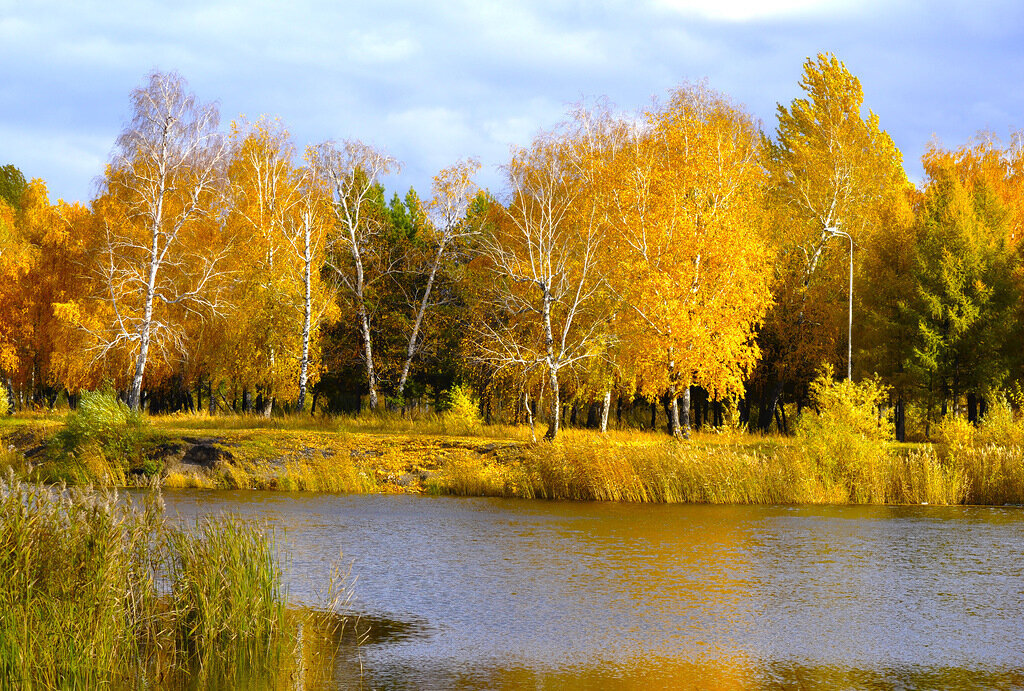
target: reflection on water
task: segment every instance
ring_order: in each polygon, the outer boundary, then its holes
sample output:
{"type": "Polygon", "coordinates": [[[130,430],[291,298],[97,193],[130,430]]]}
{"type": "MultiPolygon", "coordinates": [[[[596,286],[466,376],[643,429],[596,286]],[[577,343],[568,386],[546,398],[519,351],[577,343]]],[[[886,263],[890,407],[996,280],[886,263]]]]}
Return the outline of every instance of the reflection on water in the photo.
{"type": "MultiPolygon", "coordinates": [[[[658,506],[390,496],[298,495],[237,492],[177,492],[165,494],[170,514],[188,518],[201,513],[225,511],[262,517],[275,528],[285,554],[290,592],[297,601],[311,601],[341,550],[352,565],[357,605],[371,634],[359,652],[367,686],[494,688],[510,687],[641,688],[649,686],[862,688],[971,687],[1012,688],[1024,684],[1023,512],[1018,508],[658,506]]],[[[352,664],[353,655],[340,655],[339,665],[352,664]]],[[[339,669],[338,680],[353,678],[339,669]]]]}

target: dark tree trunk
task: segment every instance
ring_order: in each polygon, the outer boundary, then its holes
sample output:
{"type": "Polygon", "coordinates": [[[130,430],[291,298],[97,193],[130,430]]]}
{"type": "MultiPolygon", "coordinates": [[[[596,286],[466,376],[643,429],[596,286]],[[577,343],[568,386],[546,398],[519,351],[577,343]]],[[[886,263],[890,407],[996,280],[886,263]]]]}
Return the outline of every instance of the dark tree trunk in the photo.
{"type": "Polygon", "coordinates": [[[894,409],[894,419],[895,437],[898,442],[905,442],[905,403],[901,396],[896,402],[894,409]]]}
{"type": "Polygon", "coordinates": [[[973,425],[977,425],[979,421],[978,410],[978,396],[972,392],[967,394],[968,421],[973,425]]]}
{"type": "Polygon", "coordinates": [[[782,390],[782,381],[775,372],[764,389],[760,405],[757,427],[762,433],[767,433],[770,428],[773,415],[775,415],[777,406],[782,390]]]}
{"type": "Polygon", "coordinates": [[[681,426],[681,434],[684,438],[689,439],[691,435],[690,410],[691,398],[690,386],[685,386],[679,398],[679,406],[678,419],[681,426]]]}
{"type": "Polygon", "coordinates": [[[979,416],[979,421],[983,421],[987,415],[988,410],[988,406],[987,399],[983,396],[978,396],[979,416]]]}
{"type": "Polygon", "coordinates": [[[658,404],[656,399],[653,399],[650,404],[651,418],[651,432],[656,431],[657,413],[657,406],[658,404]]]}
{"type": "Polygon", "coordinates": [[[11,379],[8,377],[0,375],[3,380],[4,389],[7,399],[8,404],[7,409],[7,414],[12,416],[15,411],[16,402],[11,379]]]}

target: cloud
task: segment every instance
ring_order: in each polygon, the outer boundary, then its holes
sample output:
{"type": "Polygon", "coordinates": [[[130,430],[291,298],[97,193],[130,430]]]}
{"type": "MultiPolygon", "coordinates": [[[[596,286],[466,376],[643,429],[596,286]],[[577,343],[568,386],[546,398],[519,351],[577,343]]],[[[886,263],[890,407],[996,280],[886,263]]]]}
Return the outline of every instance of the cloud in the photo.
{"type": "Polygon", "coordinates": [[[7,69],[0,85],[0,128],[6,135],[0,155],[25,166],[26,175],[44,177],[61,196],[86,199],[123,122],[128,118],[129,94],[152,68],[181,71],[201,100],[219,100],[225,122],[242,114],[280,116],[293,133],[297,148],[327,139],[362,138],[404,157],[407,171],[394,183],[427,189],[436,168],[468,155],[477,155],[491,172],[507,158],[510,144],[525,145],[536,132],[556,125],[571,102],[603,94],[623,110],[634,111],[683,81],[704,79],[746,107],[772,131],[776,104],[796,97],[803,60],[822,51],[834,51],[863,82],[867,105],[876,111],[913,167],[932,132],[954,145],[985,126],[1000,132],[1023,125],[1024,99],[1018,76],[1024,69],[1024,9],[1010,2],[986,2],[966,8],[952,0],[880,2],[785,0],[781,2],[668,0],[580,2],[576,0],[525,0],[515,3],[462,0],[439,4],[386,0],[365,4],[299,0],[285,7],[270,0],[181,0],[175,3],[113,0],[99,8],[89,3],[47,1],[5,4],[0,23],[0,59],[7,69]]]}

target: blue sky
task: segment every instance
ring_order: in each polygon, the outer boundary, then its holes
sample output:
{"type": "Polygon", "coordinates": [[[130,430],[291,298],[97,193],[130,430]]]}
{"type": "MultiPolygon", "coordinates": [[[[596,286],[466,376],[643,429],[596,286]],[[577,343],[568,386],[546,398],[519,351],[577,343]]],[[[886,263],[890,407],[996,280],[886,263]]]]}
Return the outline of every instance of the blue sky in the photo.
{"type": "Polygon", "coordinates": [[[46,179],[52,198],[88,201],[128,115],[129,94],[152,69],[180,71],[202,101],[218,100],[224,127],[240,115],[281,117],[299,148],[328,139],[357,138],[387,150],[405,164],[403,172],[384,181],[392,191],[413,187],[428,197],[431,175],[460,158],[474,155],[482,160],[481,183],[498,191],[510,145],[524,145],[538,131],[556,125],[570,103],[605,95],[621,110],[634,111],[683,82],[703,79],[749,109],[769,132],[774,131],[776,105],[796,98],[803,60],[822,51],[834,52],[862,82],[866,101],[902,151],[911,179],[920,179],[919,157],[933,136],[954,147],[986,128],[1005,138],[1024,126],[1024,4],[1013,2],[844,1],[650,0],[635,2],[532,1],[358,2],[181,1],[172,3],[110,0],[103,3],[0,0],[0,165],[13,162],[28,176],[46,179]]]}

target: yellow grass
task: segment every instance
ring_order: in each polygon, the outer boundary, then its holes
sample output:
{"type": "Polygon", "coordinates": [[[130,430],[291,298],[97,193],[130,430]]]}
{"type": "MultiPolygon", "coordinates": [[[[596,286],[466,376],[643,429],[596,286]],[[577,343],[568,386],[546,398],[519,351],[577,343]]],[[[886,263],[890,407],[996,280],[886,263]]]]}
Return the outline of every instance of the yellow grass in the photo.
{"type": "MultiPolygon", "coordinates": [[[[452,435],[450,423],[435,415],[412,418],[384,414],[362,418],[299,415],[283,417],[176,415],[148,418],[147,449],[177,444],[181,450],[199,442],[220,450],[221,458],[208,467],[181,462],[182,451],[160,460],[153,480],[167,488],[239,488],[290,491],[358,492],[429,492],[461,495],[611,501],[721,503],[810,503],[987,504],[1024,503],[1024,447],[1011,444],[1020,437],[1010,422],[974,433],[951,425],[941,445],[905,445],[860,439],[838,426],[821,426],[814,436],[787,437],[750,435],[736,429],[695,433],[689,442],[672,441],[663,433],[613,429],[603,435],[591,430],[568,429],[553,443],[531,443],[527,426],[481,426],[452,435]]],[[[151,482],[86,447],[80,455],[59,465],[43,463],[31,471],[36,479],[115,485],[151,482]]],[[[17,454],[0,449],[0,464],[24,474],[25,465],[17,454]]],[[[12,435],[18,426],[7,422],[0,434],[12,435]]]]}

